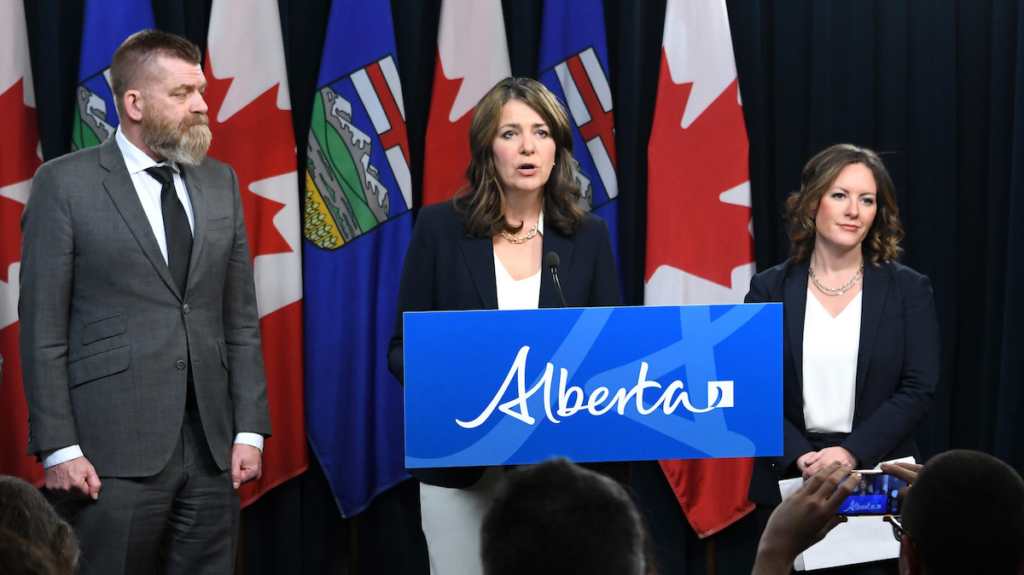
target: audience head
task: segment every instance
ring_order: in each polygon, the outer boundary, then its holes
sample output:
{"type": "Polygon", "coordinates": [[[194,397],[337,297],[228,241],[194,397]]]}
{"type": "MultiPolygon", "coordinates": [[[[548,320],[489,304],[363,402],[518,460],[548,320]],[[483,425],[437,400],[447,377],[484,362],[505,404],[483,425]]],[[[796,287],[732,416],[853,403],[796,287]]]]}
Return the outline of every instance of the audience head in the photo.
{"type": "Polygon", "coordinates": [[[907,533],[903,538],[901,553],[901,573],[937,575],[975,573],[991,575],[1019,575],[1024,567],[1024,481],[1010,466],[987,454],[964,450],[955,450],[938,455],[927,462],[910,488],[902,509],[902,524],[907,533]]]}
{"type": "MultiPolygon", "coordinates": [[[[496,153],[503,111],[513,101],[526,105],[536,113],[545,125],[545,138],[554,143],[553,165],[538,166],[540,172],[548,176],[543,182],[543,207],[545,224],[571,236],[586,219],[586,212],[577,205],[580,195],[579,187],[574,178],[573,138],[567,112],[555,95],[539,82],[533,79],[508,77],[497,84],[476,104],[470,126],[470,163],[466,172],[468,186],[459,197],[458,203],[465,215],[467,231],[473,237],[491,237],[503,230],[515,233],[521,228],[505,222],[506,191],[517,183],[508,180],[507,170],[503,170],[496,153]]],[[[538,158],[543,154],[534,154],[538,158]]]]}
{"type": "Polygon", "coordinates": [[[576,573],[590,575],[641,575],[645,572],[644,529],[639,512],[625,490],[610,478],[582,468],[560,457],[538,465],[520,468],[508,474],[485,518],[482,530],[482,556],[485,575],[568,575],[576,573]]]}
{"type": "Polygon", "coordinates": [[[786,216],[788,223],[791,247],[789,256],[795,261],[803,261],[809,258],[813,250],[818,232],[815,219],[822,197],[832,188],[843,169],[853,164],[862,164],[870,170],[874,178],[876,189],[876,215],[862,244],[865,260],[875,264],[892,261],[898,258],[903,250],[897,245],[904,235],[898,216],[894,185],[880,157],[871,150],[848,144],[836,144],[820,152],[809,161],[803,170],[800,189],[789,197],[786,203],[786,216]]]}
{"type": "Polygon", "coordinates": [[[21,479],[9,476],[0,476],[0,529],[4,529],[25,540],[37,545],[48,553],[54,564],[61,570],[67,572],[74,572],[79,556],[79,546],[71,526],[57,515],[55,510],[39,491],[21,479]]]}
{"type": "Polygon", "coordinates": [[[6,528],[0,528],[0,573],[7,575],[70,575],[72,571],[65,569],[60,569],[56,566],[49,553],[38,545],[28,541],[6,528]]]}

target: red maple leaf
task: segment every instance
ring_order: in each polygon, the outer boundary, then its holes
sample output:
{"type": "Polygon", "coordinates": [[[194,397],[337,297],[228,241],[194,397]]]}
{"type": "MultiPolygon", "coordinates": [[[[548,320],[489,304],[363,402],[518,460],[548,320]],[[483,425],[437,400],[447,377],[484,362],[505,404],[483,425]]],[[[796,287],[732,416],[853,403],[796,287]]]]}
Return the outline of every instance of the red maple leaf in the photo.
{"type": "MultiPolygon", "coordinates": [[[[19,79],[14,85],[0,96],[0,108],[4,115],[4,144],[0,146],[0,188],[5,187],[31,179],[42,162],[37,155],[39,140],[36,109],[24,104],[24,79],[19,79]]],[[[21,243],[20,220],[24,207],[21,203],[5,197],[0,197],[0,281],[9,282],[8,274],[10,265],[20,260],[21,243]]]]}
{"type": "Polygon", "coordinates": [[[13,263],[20,261],[20,255],[22,240],[20,229],[20,219],[25,205],[5,197],[0,197],[0,280],[7,283],[18,278],[8,278],[10,267],[13,263]]]}
{"type": "Polygon", "coordinates": [[[465,171],[470,162],[469,131],[473,109],[467,112],[455,122],[449,122],[450,113],[463,82],[463,78],[449,80],[444,73],[439,52],[436,61],[433,88],[425,147],[423,186],[423,206],[451,199],[456,192],[466,184],[465,171]]]}
{"type": "Polygon", "coordinates": [[[6,361],[3,367],[3,382],[0,386],[0,435],[3,439],[0,443],[0,475],[10,475],[22,478],[40,488],[44,480],[44,472],[42,466],[35,457],[26,455],[28,440],[28,413],[22,381],[22,373],[18,349],[19,324],[16,323],[0,329],[0,352],[6,361]]]}
{"type": "MultiPolygon", "coordinates": [[[[279,109],[276,104],[280,85],[273,87],[222,123],[215,120],[234,79],[213,77],[208,53],[206,70],[211,71],[205,96],[214,140],[208,155],[232,166],[238,175],[246,226],[252,257],[293,251],[272,221],[284,205],[255,194],[248,189],[255,182],[297,171],[297,161],[291,111],[279,109]]],[[[308,468],[304,415],[302,345],[302,302],[298,301],[261,317],[260,322],[269,402],[274,434],[264,445],[263,477],[238,490],[244,507],[272,488],[308,468]]]]}
{"type": "Polygon", "coordinates": [[[269,178],[296,171],[297,165],[294,134],[290,110],[280,110],[276,104],[280,85],[275,86],[251,102],[224,122],[218,122],[217,117],[232,82],[232,78],[219,79],[213,76],[209,53],[207,57],[208,85],[205,94],[213,139],[208,155],[232,166],[238,175],[250,249],[252,258],[277,253],[289,253],[293,251],[274,224],[273,219],[283,208],[282,204],[257,195],[249,190],[250,184],[269,178]]]}
{"type": "Polygon", "coordinates": [[[748,230],[751,214],[750,208],[720,201],[720,194],[749,180],[748,155],[749,146],[735,80],[686,130],[680,126],[693,83],[676,84],[672,82],[667,60],[663,49],[656,111],[649,146],[648,232],[646,269],[646,280],[650,279],[659,266],[667,265],[726,287],[731,287],[731,270],[753,261],[753,242],[748,230]]]}
{"type": "Polygon", "coordinates": [[[308,467],[302,382],[303,335],[302,330],[303,307],[301,301],[293,303],[263,317],[260,322],[264,345],[264,362],[268,385],[267,392],[273,435],[264,441],[263,474],[260,479],[242,486],[238,492],[244,508],[268,490],[305,471],[308,467]]]}

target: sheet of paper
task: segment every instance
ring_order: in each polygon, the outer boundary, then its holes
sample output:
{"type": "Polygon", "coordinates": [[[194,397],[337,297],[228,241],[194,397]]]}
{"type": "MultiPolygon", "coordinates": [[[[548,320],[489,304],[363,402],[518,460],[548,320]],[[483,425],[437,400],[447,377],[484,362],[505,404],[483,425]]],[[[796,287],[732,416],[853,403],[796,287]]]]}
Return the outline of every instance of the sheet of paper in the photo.
{"type": "MultiPolygon", "coordinates": [[[[847,522],[839,525],[822,540],[797,557],[793,567],[800,572],[894,558],[898,558],[900,545],[893,536],[891,525],[878,516],[849,517],[847,522]]],[[[802,486],[803,480],[798,478],[779,481],[780,491],[784,500],[802,486]]],[[[900,462],[915,463],[913,456],[889,462],[900,462]]]]}

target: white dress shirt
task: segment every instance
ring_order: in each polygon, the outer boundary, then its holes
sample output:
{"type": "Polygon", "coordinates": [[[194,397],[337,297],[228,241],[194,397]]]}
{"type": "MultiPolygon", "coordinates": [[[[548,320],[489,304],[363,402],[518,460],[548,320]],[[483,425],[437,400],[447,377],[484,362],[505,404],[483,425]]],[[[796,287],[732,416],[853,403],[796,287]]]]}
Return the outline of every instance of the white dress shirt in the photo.
{"type": "MultiPolygon", "coordinates": [[[[541,280],[541,270],[529,277],[521,280],[514,280],[503,265],[495,252],[494,257],[498,307],[499,310],[514,310],[537,309],[539,305],[539,295],[541,280]]],[[[541,214],[538,221],[538,233],[543,236],[543,214],[541,214]]],[[[535,238],[529,241],[540,241],[540,238],[535,238]]]]}
{"type": "Polygon", "coordinates": [[[850,433],[852,429],[855,406],[856,377],[862,309],[862,292],[858,293],[839,315],[834,319],[808,289],[804,323],[803,354],[803,400],[806,431],[822,433],[837,432],[850,433]]]}
{"type": "MultiPolygon", "coordinates": [[[[179,199],[184,207],[193,234],[195,227],[193,209],[178,166],[171,162],[156,162],[128,140],[123,134],[120,125],[115,134],[116,141],[121,151],[128,172],[166,263],[167,259],[166,235],[163,222],[161,200],[162,184],[144,170],[156,166],[169,165],[173,170],[173,182],[179,199]]],[[[84,456],[78,444],[59,449],[44,458],[43,464],[46,468],[84,456]]],[[[263,436],[255,433],[241,432],[236,435],[234,443],[254,446],[262,452],[264,440],[263,436]]]]}

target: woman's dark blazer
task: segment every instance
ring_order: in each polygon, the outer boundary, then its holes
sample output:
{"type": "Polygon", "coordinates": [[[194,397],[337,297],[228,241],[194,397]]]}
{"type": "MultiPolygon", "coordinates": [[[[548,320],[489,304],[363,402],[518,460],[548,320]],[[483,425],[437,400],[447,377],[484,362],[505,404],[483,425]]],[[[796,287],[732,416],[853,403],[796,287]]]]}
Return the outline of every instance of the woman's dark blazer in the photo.
{"type": "MultiPolygon", "coordinates": [[[[468,238],[460,215],[451,201],[424,207],[419,213],[404,263],[399,291],[396,322],[388,353],[389,369],[404,385],[403,312],[409,311],[498,309],[492,238],[468,238]]],[[[603,219],[591,214],[573,236],[562,235],[550,225],[545,225],[543,236],[543,252],[559,254],[558,275],[568,307],[621,306],[618,280],[607,224],[603,219]]],[[[409,471],[422,482],[447,487],[467,487],[475,483],[483,473],[482,468],[453,468],[449,469],[419,469],[409,471]]],[[[560,301],[549,270],[542,269],[539,308],[560,308],[560,301]]],[[[494,334],[473,334],[479,337],[502,337],[502,327],[496,324],[494,334]]]]}
{"type": "MultiPolygon", "coordinates": [[[[938,327],[931,286],[927,277],[897,263],[867,264],[864,269],[861,327],[857,365],[853,430],[840,445],[852,453],[863,468],[873,467],[881,461],[912,455],[919,457],[912,433],[927,411],[938,382],[940,345],[938,327]]],[[[808,263],[788,261],[752,277],[745,303],[780,302],[784,303],[783,388],[784,422],[784,453],[781,457],[759,460],[752,480],[750,498],[754,503],[775,504],[779,502],[777,478],[796,475],[796,458],[813,450],[807,439],[803,408],[802,377],[804,316],[807,302],[808,263]]]]}

